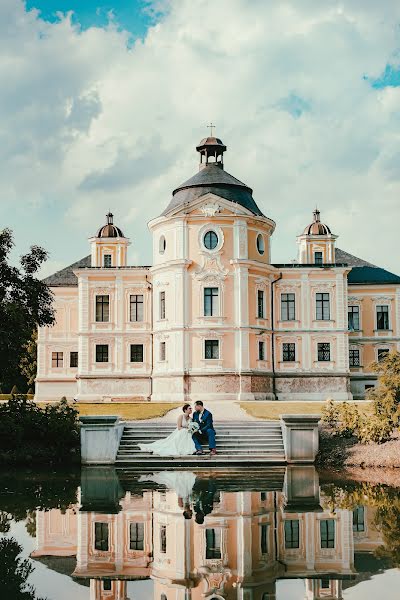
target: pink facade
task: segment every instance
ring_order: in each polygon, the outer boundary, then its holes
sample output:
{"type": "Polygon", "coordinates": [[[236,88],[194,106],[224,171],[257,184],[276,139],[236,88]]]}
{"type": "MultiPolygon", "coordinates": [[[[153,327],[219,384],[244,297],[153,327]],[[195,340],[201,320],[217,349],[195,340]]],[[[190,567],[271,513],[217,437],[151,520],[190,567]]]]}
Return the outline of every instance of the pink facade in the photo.
{"type": "Polygon", "coordinates": [[[55,327],[39,329],[36,400],[55,400],[64,395],[84,401],[135,401],[139,400],[180,401],[215,398],[222,400],[262,400],[266,399],[343,400],[365,396],[365,387],[376,382],[368,365],[384,351],[400,347],[400,278],[335,248],[336,236],[320,220],[320,213],[315,210],[312,222],[297,239],[299,248],[298,261],[292,264],[271,264],[270,247],[276,223],[261,213],[252,196],[252,190],[224,171],[222,158],[225,147],[217,138],[207,138],[198,147],[202,160],[199,173],[174,190],[172,200],[162,215],[148,223],[153,239],[153,266],[130,266],[128,260],[128,240],[107,214],[107,222],[90,241],[91,255],[46,279],[55,294],[57,317],[55,327]]]}

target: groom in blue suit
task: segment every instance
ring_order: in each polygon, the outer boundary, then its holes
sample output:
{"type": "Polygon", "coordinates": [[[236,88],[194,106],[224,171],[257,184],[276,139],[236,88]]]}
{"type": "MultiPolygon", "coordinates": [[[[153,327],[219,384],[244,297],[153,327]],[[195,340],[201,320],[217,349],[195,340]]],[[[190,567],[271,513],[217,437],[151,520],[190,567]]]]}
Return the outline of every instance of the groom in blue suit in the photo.
{"type": "Polygon", "coordinates": [[[193,435],[193,439],[196,449],[196,454],[200,455],[204,454],[202,447],[202,443],[208,442],[210,451],[210,455],[217,455],[216,449],[215,434],[213,423],[213,418],[211,412],[204,408],[202,401],[196,401],[194,407],[195,409],[193,417],[193,421],[199,424],[200,430],[193,435]]]}

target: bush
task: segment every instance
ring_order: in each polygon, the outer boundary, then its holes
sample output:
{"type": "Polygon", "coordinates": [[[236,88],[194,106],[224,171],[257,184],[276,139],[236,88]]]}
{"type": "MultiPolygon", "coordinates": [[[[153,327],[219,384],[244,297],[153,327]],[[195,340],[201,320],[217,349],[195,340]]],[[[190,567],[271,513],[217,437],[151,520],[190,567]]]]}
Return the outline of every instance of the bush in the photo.
{"type": "Polygon", "coordinates": [[[393,432],[393,425],[390,421],[380,418],[375,415],[364,419],[359,425],[357,436],[360,442],[364,444],[373,443],[381,444],[390,440],[393,432]]]}
{"type": "Polygon", "coordinates": [[[27,399],[22,395],[18,395],[0,406],[0,455],[4,462],[12,461],[17,462],[58,462],[65,461],[70,462],[72,457],[77,455],[79,451],[79,436],[78,413],[75,409],[69,406],[65,399],[54,405],[48,405],[43,409],[39,408],[37,404],[27,399]]]}
{"type": "Polygon", "coordinates": [[[345,402],[336,404],[330,400],[322,412],[322,419],[330,428],[334,430],[334,435],[347,438],[357,435],[358,430],[361,417],[356,405],[345,402]]]}
{"type": "Polygon", "coordinates": [[[340,412],[336,404],[332,400],[328,400],[327,404],[322,410],[322,419],[327,425],[333,429],[337,427],[339,420],[340,412]]]}

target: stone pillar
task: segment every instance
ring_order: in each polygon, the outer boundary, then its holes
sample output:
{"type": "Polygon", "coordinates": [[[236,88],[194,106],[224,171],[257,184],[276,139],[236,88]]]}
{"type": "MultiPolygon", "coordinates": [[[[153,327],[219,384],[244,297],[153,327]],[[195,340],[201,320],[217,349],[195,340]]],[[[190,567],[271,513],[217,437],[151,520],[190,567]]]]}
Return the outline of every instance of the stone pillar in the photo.
{"type": "Polygon", "coordinates": [[[284,484],[284,493],[285,503],[284,508],[285,512],[312,512],[321,510],[320,501],[320,497],[319,478],[318,473],[313,465],[304,465],[302,466],[288,466],[286,469],[284,484]]]}
{"type": "Polygon", "coordinates": [[[300,414],[298,415],[281,415],[281,421],[283,438],[287,463],[313,463],[317,454],[319,445],[319,437],[318,424],[321,417],[318,415],[312,415],[300,414]]]}
{"type": "Polygon", "coordinates": [[[114,464],[123,430],[123,424],[121,424],[118,416],[80,416],[81,428],[81,460],[82,464],[114,464]]]}

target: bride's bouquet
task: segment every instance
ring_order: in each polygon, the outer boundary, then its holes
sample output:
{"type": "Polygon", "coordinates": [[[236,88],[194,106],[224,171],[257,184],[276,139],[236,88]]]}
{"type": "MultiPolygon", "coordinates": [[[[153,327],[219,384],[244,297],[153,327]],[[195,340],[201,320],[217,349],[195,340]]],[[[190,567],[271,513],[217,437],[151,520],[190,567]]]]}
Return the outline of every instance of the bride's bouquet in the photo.
{"type": "Polygon", "coordinates": [[[198,432],[200,428],[198,423],[194,421],[191,421],[188,425],[188,430],[191,435],[192,435],[198,432]]]}

